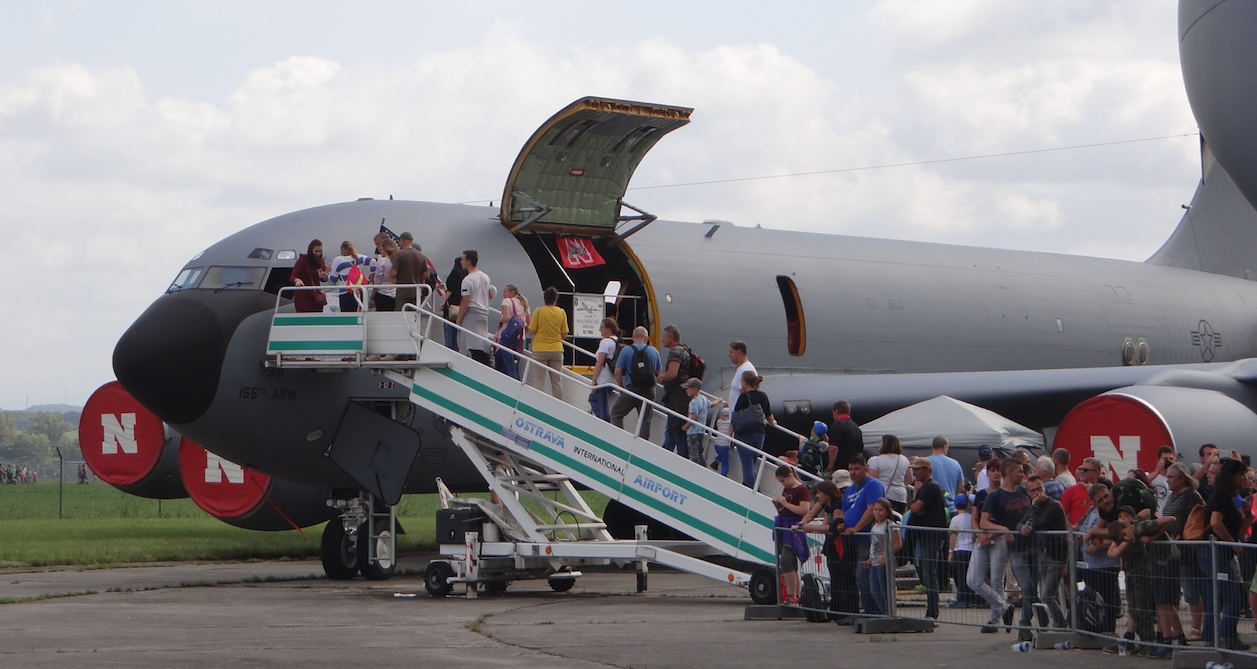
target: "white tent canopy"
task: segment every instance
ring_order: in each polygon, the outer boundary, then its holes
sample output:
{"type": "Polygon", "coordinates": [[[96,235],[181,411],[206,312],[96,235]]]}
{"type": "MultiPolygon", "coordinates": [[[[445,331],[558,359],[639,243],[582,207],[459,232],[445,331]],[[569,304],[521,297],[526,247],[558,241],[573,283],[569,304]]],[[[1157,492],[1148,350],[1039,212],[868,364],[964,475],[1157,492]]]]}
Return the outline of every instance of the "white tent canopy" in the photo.
{"type": "Polygon", "coordinates": [[[875,453],[884,434],[892,434],[898,437],[906,453],[927,453],[935,437],[941,435],[948,439],[953,450],[975,450],[982,445],[988,445],[995,449],[1012,450],[1023,447],[1040,453],[1045,444],[1043,435],[989,410],[945,396],[939,396],[892,412],[862,426],[865,451],[875,453]]]}

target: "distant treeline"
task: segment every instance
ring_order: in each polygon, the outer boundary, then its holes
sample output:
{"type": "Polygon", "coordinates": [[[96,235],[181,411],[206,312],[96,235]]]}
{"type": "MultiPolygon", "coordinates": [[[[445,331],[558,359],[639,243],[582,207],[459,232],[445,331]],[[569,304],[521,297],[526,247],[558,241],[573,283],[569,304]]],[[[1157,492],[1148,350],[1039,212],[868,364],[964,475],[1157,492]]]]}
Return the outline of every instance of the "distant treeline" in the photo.
{"type": "Polygon", "coordinates": [[[35,407],[22,411],[0,411],[0,463],[36,466],[56,461],[55,448],[60,448],[63,456],[68,460],[81,460],[77,428],[82,408],[54,405],[48,408],[69,409],[65,411],[40,410],[46,407],[35,407]]]}

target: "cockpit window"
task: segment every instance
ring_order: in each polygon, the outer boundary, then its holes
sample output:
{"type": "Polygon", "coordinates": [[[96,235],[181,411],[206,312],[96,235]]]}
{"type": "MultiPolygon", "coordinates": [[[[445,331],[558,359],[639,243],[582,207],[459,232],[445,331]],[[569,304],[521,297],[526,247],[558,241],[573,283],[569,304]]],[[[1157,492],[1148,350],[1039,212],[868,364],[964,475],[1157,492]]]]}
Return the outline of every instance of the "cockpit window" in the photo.
{"type": "Polygon", "coordinates": [[[172,283],[167,292],[173,292],[194,287],[202,274],[204,268],[187,268],[183,269],[172,283]]]}
{"type": "Polygon", "coordinates": [[[265,267],[211,266],[207,271],[199,287],[203,289],[248,289],[257,288],[265,272],[265,267]]]}

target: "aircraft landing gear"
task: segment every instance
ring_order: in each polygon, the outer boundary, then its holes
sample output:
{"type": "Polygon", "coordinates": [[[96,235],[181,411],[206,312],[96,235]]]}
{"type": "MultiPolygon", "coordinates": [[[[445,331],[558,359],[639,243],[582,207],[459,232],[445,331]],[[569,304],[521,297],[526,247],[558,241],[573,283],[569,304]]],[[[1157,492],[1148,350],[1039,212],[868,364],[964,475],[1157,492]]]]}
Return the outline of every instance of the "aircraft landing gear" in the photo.
{"type": "Polygon", "coordinates": [[[332,580],[350,580],[360,571],[367,580],[388,580],[396,571],[396,539],[397,529],[395,509],[375,499],[368,493],[360,492],[355,498],[328,500],[328,505],[341,509],[343,515],[328,522],[324,530],[321,545],[321,559],[326,575],[332,580]]]}
{"type": "Polygon", "coordinates": [[[345,530],[344,518],[334,518],[326,523],[321,542],[321,559],[324,570],[330,580],[352,580],[359,571],[359,543],[357,539],[358,532],[355,525],[353,536],[345,530]]]}

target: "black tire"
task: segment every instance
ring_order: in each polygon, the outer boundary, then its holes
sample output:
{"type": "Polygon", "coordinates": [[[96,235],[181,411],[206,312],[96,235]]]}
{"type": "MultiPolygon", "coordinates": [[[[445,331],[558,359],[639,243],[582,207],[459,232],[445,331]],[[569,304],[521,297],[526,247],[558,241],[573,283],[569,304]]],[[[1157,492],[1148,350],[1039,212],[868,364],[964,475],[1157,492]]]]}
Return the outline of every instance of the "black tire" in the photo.
{"type": "MultiPolygon", "coordinates": [[[[360,528],[358,534],[358,555],[361,556],[360,563],[360,570],[365,579],[371,581],[381,581],[390,579],[396,570],[397,563],[395,555],[388,558],[385,563],[377,562],[373,563],[368,559],[370,538],[367,524],[364,523],[360,528]]],[[[387,534],[387,529],[382,533],[387,534]]]]}
{"type": "Polygon", "coordinates": [[[775,570],[767,567],[762,567],[755,570],[752,574],[749,585],[750,595],[754,603],[758,605],[772,605],[777,604],[778,596],[778,580],[775,570]]]}
{"type": "Polygon", "coordinates": [[[454,586],[446,580],[455,573],[447,562],[430,562],[425,572],[424,585],[429,595],[435,598],[443,598],[449,595],[454,586]]]}
{"type": "Polygon", "coordinates": [[[482,583],[483,591],[490,593],[499,593],[504,592],[508,589],[509,583],[508,581],[486,581],[482,583]]]}
{"type": "Polygon", "coordinates": [[[548,579],[549,585],[554,592],[566,592],[570,590],[574,587],[576,580],[575,578],[556,578],[552,577],[548,579]]]}
{"type": "Polygon", "coordinates": [[[330,580],[352,580],[359,571],[358,546],[346,535],[341,518],[337,517],[328,521],[323,532],[321,542],[321,560],[325,573],[330,580]]]}

